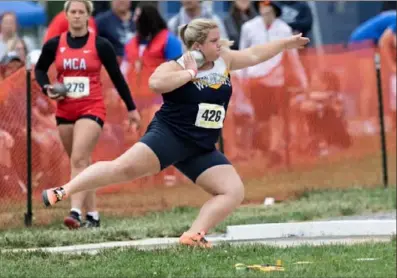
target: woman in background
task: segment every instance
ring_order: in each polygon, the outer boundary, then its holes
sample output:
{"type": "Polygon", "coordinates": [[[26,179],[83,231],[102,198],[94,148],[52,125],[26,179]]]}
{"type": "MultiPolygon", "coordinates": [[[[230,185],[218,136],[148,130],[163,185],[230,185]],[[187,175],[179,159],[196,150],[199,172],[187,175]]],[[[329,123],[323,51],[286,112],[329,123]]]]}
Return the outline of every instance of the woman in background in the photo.
{"type": "Polygon", "coordinates": [[[16,15],[12,12],[6,12],[1,15],[0,20],[0,59],[6,55],[9,52],[15,51],[18,43],[21,40],[17,32],[18,31],[17,20],[16,15]]]}
{"type": "Polygon", "coordinates": [[[226,29],[228,35],[230,40],[234,42],[230,49],[238,50],[239,46],[240,37],[241,29],[242,25],[247,21],[255,17],[257,13],[250,0],[235,0],[231,5],[229,13],[226,17],[224,21],[226,29]]]}
{"type": "Polygon", "coordinates": [[[178,38],[172,33],[168,31],[166,23],[160,14],[155,5],[148,3],[140,3],[135,10],[134,19],[137,29],[136,36],[125,45],[125,56],[121,68],[125,75],[137,106],[140,110],[142,118],[142,127],[143,132],[155,113],[159,108],[162,102],[161,96],[154,93],[149,87],[148,82],[149,78],[158,66],[166,61],[176,59],[182,55],[182,45],[178,38]]]}

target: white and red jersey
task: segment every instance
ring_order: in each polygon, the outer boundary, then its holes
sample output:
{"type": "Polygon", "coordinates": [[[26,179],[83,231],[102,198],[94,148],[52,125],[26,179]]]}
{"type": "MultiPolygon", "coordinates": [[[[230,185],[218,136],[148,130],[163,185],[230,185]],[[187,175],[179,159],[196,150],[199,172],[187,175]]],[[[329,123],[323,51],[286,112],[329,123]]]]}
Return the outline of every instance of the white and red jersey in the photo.
{"type": "MultiPolygon", "coordinates": [[[[276,19],[270,26],[266,26],[262,17],[258,16],[243,24],[241,33],[239,49],[241,50],[247,48],[257,45],[265,44],[275,40],[287,38],[293,35],[292,30],[285,22],[280,19],[276,19]]],[[[286,53],[285,52],[281,52],[267,61],[243,70],[240,73],[243,77],[248,78],[267,77],[263,79],[267,86],[283,86],[285,81],[285,69],[283,65],[283,60],[286,53]]],[[[307,79],[302,64],[301,64],[297,50],[288,50],[288,57],[303,87],[307,87],[307,79]]]]}
{"type": "Polygon", "coordinates": [[[67,34],[65,31],[60,37],[58,48],[56,52],[55,62],[58,82],[64,83],[67,87],[69,91],[67,97],[61,103],[74,102],[81,99],[85,101],[89,100],[93,100],[95,101],[103,99],[101,77],[100,78],[101,73],[102,63],[97,52],[96,43],[96,37],[94,33],[90,32],[87,42],[82,48],[75,49],[68,46],[67,39],[67,34]]]}

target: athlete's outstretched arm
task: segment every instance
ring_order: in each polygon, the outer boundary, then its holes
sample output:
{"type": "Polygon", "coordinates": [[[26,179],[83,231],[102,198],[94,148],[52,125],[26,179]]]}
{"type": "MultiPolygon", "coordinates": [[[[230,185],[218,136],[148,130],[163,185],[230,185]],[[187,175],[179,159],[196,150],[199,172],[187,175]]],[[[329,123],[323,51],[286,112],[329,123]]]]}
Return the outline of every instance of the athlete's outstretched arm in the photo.
{"type": "Polygon", "coordinates": [[[128,86],[126,82],[118,64],[116,54],[112,46],[109,41],[101,37],[96,37],[96,46],[99,57],[103,65],[107,71],[110,77],[120,96],[125,103],[128,111],[132,111],[136,109],[136,107],[134,103],[128,86]]]}
{"type": "Polygon", "coordinates": [[[37,64],[36,62],[35,71],[35,77],[37,81],[43,90],[44,93],[46,93],[47,89],[44,89],[44,86],[50,84],[50,81],[47,73],[49,68],[51,65],[55,60],[56,52],[58,47],[59,41],[59,36],[56,37],[51,39],[43,45],[43,47],[39,58],[37,64]]]}
{"type": "Polygon", "coordinates": [[[279,53],[283,51],[288,49],[301,48],[309,42],[309,39],[304,37],[300,34],[299,35],[295,35],[288,38],[277,40],[264,44],[260,45],[256,45],[248,48],[237,51],[231,50],[225,50],[224,54],[229,62],[229,66],[230,70],[236,70],[256,65],[265,61],[273,57],[279,53]]]}
{"type": "Polygon", "coordinates": [[[173,61],[169,61],[162,64],[156,69],[149,79],[149,85],[151,89],[156,93],[161,94],[170,92],[180,87],[193,79],[193,74],[189,72],[189,69],[183,69],[177,62],[173,61]]]}

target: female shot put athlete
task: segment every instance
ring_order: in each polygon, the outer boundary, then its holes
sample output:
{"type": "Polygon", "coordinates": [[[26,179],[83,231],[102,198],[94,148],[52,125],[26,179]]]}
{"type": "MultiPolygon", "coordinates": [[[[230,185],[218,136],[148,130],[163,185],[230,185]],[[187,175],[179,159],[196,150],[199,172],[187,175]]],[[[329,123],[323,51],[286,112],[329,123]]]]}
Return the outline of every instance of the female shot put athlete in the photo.
{"type": "Polygon", "coordinates": [[[232,51],[227,46],[231,44],[220,40],[220,33],[216,22],[206,19],[196,19],[181,28],[180,35],[188,51],[176,61],[166,62],[159,66],[148,81],[153,91],[163,95],[164,103],[153,119],[145,135],[133,146],[117,159],[107,162],[99,162],[89,167],[65,185],[44,191],[42,195],[45,205],[50,206],[75,193],[154,174],[169,166],[173,165],[214,197],[205,203],[193,224],[180,238],[181,244],[205,247],[212,246],[204,238],[205,233],[219,223],[241,203],[244,197],[244,189],[242,181],[234,168],[223,154],[216,150],[215,146],[221,130],[232,91],[229,72],[251,66],[263,62],[284,50],[303,47],[309,40],[299,35],[238,51],[232,51]],[[189,50],[200,50],[205,58],[205,62],[199,69],[189,50]]]}

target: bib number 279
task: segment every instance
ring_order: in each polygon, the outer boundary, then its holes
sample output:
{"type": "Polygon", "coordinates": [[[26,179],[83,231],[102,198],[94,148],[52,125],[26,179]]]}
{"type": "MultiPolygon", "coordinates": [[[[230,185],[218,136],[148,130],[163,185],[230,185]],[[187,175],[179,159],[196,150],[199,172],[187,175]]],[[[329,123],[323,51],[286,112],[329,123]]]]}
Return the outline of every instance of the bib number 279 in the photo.
{"type": "Polygon", "coordinates": [[[64,77],[64,83],[68,90],[68,92],[67,96],[71,98],[80,98],[88,96],[90,91],[90,87],[89,78],[87,77],[64,77]]]}
{"type": "Polygon", "coordinates": [[[220,105],[212,104],[201,103],[200,105],[199,103],[199,110],[197,116],[195,125],[199,127],[213,129],[219,129],[223,127],[223,123],[225,116],[225,111],[224,107],[220,105]]]}
{"type": "Polygon", "coordinates": [[[84,83],[67,83],[66,85],[68,92],[74,92],[81,93],[85,91],[85,88],[84,83]]]}

